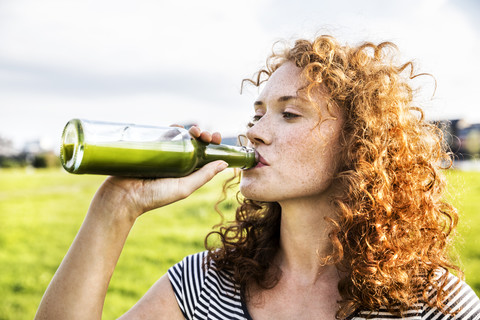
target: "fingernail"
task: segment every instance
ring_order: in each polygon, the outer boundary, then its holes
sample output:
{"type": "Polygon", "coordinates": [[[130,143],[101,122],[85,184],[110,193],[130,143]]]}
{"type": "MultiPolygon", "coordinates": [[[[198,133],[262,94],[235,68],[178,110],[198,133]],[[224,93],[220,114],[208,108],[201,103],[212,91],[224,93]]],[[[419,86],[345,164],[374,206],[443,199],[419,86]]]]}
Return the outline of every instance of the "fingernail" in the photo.
{"type": "Polygon", "coordinates": [[[228,163],[227,163],[223,161],[221,163],[217,165],[217,172],[221,172],[222,171],[228,167],[228,163]]]}

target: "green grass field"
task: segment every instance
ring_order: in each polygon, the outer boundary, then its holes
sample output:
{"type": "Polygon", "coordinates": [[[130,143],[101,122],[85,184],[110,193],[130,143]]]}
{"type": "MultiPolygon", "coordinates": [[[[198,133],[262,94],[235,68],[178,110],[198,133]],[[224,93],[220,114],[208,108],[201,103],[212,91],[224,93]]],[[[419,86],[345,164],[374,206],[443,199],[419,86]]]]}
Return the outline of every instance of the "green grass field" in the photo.
{"type": "MultiPolygon", "coordinates": [[[[0,319],[32,319],[45,289],[71,243],[82,222],[90,201],[104,177],[98,176],[80,176],[70,175],[58,169],[32,171],[16,169],[12,170],[0,170],[0,295],[0,319]]],[[[129,237],[111,282],[104,310],[104,319],[114,319],[129,309],[170,266],[188,254],[203,250],[203,238],[213,225],[221,221],[212,207],[219,195],[220,177],[199,190],[188,199],[145,215],[138,220],[129,237]]],[[[460,235],[456,250],[461,257],[468,283],[480,294],[480,206],[480,172],[449,172],[451,196],[461,212],[459,231],[460,235]]],[[[231,212],[232,202],[223,204],[223,211],[231,212]]]]}

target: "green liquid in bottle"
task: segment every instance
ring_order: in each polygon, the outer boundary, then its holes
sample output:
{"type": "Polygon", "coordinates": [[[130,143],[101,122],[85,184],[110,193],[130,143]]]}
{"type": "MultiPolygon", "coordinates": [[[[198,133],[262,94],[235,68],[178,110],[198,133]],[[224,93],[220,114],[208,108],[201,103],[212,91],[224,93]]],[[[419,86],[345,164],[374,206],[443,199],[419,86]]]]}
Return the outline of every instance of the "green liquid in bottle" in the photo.
{"type": "Polygon", "coordinates": [[[139,177],[178,177],[187,175],[209,162],[217,160],[225,160],[231,167],[248,168],[256,165],[255,154],[252,149],[222,145],[209,145],[191,138],[186,130],[178,128],[141,127],[132,125],[103,123],[74,119],[68,123],[64,130],[61,151],[61,163],[69,173],[84,174],[97,174],[139,177]],[[130,130],[129,135],[124,133],[130,130]],[[160,137],[155,137],[156,132],[160,137]],[[115,133],[119,137],[114,137],[115,133]]]}

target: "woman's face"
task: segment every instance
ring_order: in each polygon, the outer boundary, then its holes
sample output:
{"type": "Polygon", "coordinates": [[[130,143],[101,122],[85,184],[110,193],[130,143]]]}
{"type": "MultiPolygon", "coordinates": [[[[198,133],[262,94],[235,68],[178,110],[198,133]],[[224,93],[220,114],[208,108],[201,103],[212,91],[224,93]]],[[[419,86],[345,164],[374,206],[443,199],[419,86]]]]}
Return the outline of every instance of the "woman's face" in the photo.
{"type": "Polygon", "coordinates": [[[307,84],[306,80],[301,76],[301,69],[290,62],[286,62],[273,73],[254,105],[255,113],[251,126],[247,132],[248,141],[256,150],[261,157],[261,161],[256,167],[243,171],[240,187],[242,194],[247,198],[260,201],[278,202],[302,198],[315,197],[328,190],[331,185],[332,177],[336,171],[339,148],[339,139],[343,118],[338,109],[328,113],[324,97],[321,92],[312,93],[312,97],[316,105],[309,101],[299,90],[307,84]]]}

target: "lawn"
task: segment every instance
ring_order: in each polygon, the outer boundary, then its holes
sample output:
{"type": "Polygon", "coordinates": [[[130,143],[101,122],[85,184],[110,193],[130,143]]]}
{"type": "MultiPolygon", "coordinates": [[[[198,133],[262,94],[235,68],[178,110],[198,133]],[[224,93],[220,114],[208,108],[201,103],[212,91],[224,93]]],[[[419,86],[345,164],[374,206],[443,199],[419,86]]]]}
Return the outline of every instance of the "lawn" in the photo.
{"type": "MultiPolygon", "coordinates": [[[[0,294],[0,319],[32,319],[45,289],[71,243],[82,222],[90,201],[104,177],[98,176],[77,176],[68,174],[59,169],[37,170],[16,169],[12,170],[0,170],[0,294]]],[[[219,220],[218,214],[212,208],[219,195],[218,188],[225,175],[208,184],[188,199],[147,214],[138,220],[129,237],[111,282],[104,310],[104,319],[114,319],[129,309],[170,266],[186,255],[203,249],[203,237],[219,220]]],[[[448,175],[451,185],[451,196],[461,213],[460,236],[455,250],[460,254],[468,283],[480,294],[480,214],[480,172],[461,172],[451,171],[448,175]]],[[[231,213],[232,202],[223,205],[223,210],[231,213]]]]}

